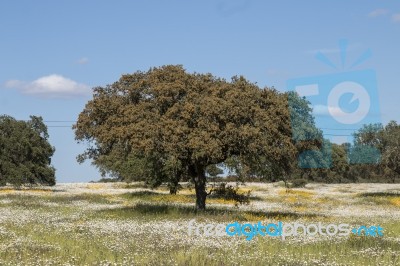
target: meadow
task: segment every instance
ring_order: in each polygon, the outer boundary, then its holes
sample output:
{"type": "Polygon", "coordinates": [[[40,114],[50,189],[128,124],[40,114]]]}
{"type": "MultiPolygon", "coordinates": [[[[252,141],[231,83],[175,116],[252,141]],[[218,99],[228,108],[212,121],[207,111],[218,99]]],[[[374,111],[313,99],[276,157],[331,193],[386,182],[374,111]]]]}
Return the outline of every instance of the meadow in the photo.
{"type": "Polygon", "coordinates": [[[40,187],[22,188],[4,187],[0,189],[0,265],[294,265],[400,265],[400,184],[309,184],[304,188],[285,189],[281,183],[247,183],[240,186],[240,191],[251,190],[251,201],[249,205],[235,206],[234,202],[218,198],[207,199],[207,211],[199,213],[194,210],[194,190],[185,188],[176,195],[169,195],[167,187],[152,190],[139,183],[61,183],[51,187],[40,187]],[[244,237],[188,235],[188,222],[193,219],[199,224],[212,224],[237,222],[292,222],[329,224],[334,223],[347,223],[353,226],[368,225],[379,225],[384,228],[384,237],[360,236],[298,236],[285,239],[259,236],[247,242],[244,237]]]}

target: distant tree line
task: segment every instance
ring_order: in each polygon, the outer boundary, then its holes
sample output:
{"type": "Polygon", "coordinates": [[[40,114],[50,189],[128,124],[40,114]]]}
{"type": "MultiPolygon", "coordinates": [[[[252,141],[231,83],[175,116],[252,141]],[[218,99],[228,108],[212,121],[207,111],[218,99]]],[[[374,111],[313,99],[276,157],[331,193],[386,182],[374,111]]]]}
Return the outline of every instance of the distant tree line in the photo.
{"type": "Polygon", "coordinates": [[[322,139],[323,145],[315,149],[316,153],[308,161],[308,167],[300,167],[299,162],[292,164],[291,175],[287,181],[283,179],[270,173],[271,173],[266,166],[259,168],[255,165],[248,165],[242,162],[237,158],[231,158],[223,164],[212,166],[213,170],[209,175],[213,180],[224,181],[224,180],[235,181],[278,181],[282,180],[290,182],[303,180],[307,182],[340,183],[368,182],[393,183],[398,182],[400,178],[400,126],[394,121],[392,121],[385,126],[381,124],[373,124],[365,125],[354,134],[354,143],[335,144],[326,139],[322,139]],[[222,174],[224,168],[228,170],[228,178],[222,178],[217,176],[222,174]]]}

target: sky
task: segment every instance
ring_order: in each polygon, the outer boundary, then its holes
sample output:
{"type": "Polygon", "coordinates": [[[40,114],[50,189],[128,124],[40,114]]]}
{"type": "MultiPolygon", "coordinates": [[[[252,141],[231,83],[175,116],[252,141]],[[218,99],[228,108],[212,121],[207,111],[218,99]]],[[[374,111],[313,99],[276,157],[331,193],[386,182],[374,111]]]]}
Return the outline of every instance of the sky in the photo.
{"type": "MultiPolygon", "coordinates": [[[[291,84],[309,78],[322,82],[352,71],[372,70],[375,75],[372,88],[371,104],[378,108],[374,108],[374,119],[386,123],[391,120],[399,121],[400,77],[400,2],[387,0],[373,1],[291,1],[221,0],[186,1],[180,0],[113,1],[91,0],[83,1],[5,0],[0,2],[0,114],[6,114],[22,120],[28,120],[30,115],[42,116],[49,128],[50,142],[56,149],[52,162],[56,170],[57,182],[84,182],[100,179],[100,173],[88,162],[81,165],[76,162],[76,156],[84,151],[86,145],[76,143],[71,127],[77,117],[91,97],[91,88],[98,86],[104,86],[118,80],[121,75],[139,70],[146,71],[151,67],[169,64],[181,64],[190,72],[210,73],[228,79],[235,75],[241,75],[263,87],[274,87],[280,91],[288,90],[291,84]],[[369,55],[358,65],[351,67],[362,55],[369,55]]],[[[337,131],[326,129],[325,134],[338,135],[337,131]]],[[[322,105],[317,108],[322,114],[327,106],[322,105]]],[[[327,129],[330,124],[323,124],[327,129]]],[[[357,75],[349,74],[357,79],[357,75]]]]}

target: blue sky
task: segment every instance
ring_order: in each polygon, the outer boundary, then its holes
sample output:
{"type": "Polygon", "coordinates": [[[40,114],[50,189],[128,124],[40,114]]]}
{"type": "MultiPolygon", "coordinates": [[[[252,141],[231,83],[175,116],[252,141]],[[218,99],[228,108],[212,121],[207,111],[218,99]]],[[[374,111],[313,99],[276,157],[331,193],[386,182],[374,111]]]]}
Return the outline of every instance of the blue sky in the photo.
{"type": "Polygon", "coordinates": [[[74,158],[86,147],[75,142],[73,132],[69,127],[73,122],[56,123],[50,121],[75,121],[79,113],[90,98],[90,88],[115,82],[122,74],[167,64],[183,64],[188,71],[209,72],[222,77],[229,78],[234,75],[242,75],[262,86],[273,86],[282,91],[286,90],[287,81],[294,78],[333,74],[349,70],[345,68],[334,69],[315,59],[316,52],[322,52],[334,63],[340,66],[340,54],[338,40],[348,39],[347,63],[354,62],[366,49],[371,49],[373,56],[352,70],[374,69],[376,75],[382,121],[400,120],[399,104],[400,94],[400,1],[282,1],[230,0],[196,1],[154,1],[74,1],[12,0],[0,2],[0,114],[7,114],[19,119],[28,119],[30,115],[41,115],[49,126],[50,142],[57,148],[52,164],[57,168],[57,182],[83,182],[99,179],[99,172],[88,163],[79,165],[74,158]]]}

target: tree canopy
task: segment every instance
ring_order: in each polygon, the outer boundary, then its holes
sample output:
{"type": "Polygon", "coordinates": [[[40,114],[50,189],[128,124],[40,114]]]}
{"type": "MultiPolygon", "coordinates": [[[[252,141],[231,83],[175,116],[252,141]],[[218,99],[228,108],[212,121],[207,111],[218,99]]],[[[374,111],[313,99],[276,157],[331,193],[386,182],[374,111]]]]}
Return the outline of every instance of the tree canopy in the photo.
{"type": "Polygon", "coordinates": [[[382,154],[382,161],[385,166],[397,175],[400,175],[400,126],[395,121],[391,121],[391,122],[387,124],[380,135],[381,141],[380,139],[380,144],[378,148],[380,147],[382,154]]]}
{"type": "Polygon", "coordinates": [[[51,157],[54,153],[55,149],[49,144],[47,128],[41,117],[31,116],[29,121],[19,121],[9,116],[3,115],[0,118],[0,184],[4,185],[8,183],[16,185],[27,184],[38,184],[55,185],[55,170],[51,165],[51,157]]]}
{"type": "Polygon", "coordinates": [[[287,104],[287,96],[269,88],[261,88],[242,77],[235,76],[229,81],[216,77],[211,74],[187,73],[182,66],[167,65],[144,72],[139,71],[132,74],[123,75],[117,82],[107,86],[94,88],[93,99],[88,102],[81,113],[75,126],[75,133],[77,141],[85,141],[90,145],[85,153],[80,155],[79,160],[93,159],[94,164],[103,167],[102,160],[113,154],[122,158],[134,157],[143,159],[147,162],[151,162],[161,173],[150,175],[156,179],[169,178],[178,178],[182,175],[186,175],[195,183],[197,209],[204,209],[207,193],[205,189],[206,179],[206,168],[211,165],[219,164],[234,156],[238,156],[248,161],[256,161],[262,158],[263,162],[276,166],[284,175],[295,158],[296,150],[293,144],[287,104]],[[176,175],[165,175],[170,170],[176,175]]]}

